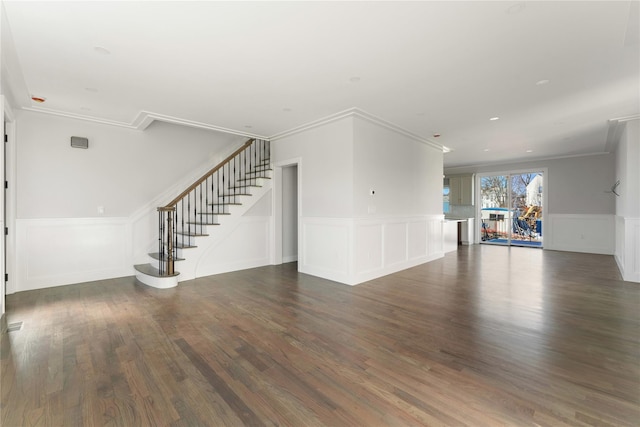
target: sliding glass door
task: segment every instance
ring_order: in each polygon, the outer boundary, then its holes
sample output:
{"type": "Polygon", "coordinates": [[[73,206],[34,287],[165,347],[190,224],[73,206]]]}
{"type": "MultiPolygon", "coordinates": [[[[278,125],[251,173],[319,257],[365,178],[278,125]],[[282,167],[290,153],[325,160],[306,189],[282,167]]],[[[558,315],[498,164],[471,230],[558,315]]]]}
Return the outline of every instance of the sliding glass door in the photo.
{"type": "Polygon", "coordinates": [[[490,244],[542,247],[543,174],[540,170],[530,172],[495,175],[483,175],[479,177],[480,191],[480,217],[478,222],[480,227],[480,242],[490,244]]]}

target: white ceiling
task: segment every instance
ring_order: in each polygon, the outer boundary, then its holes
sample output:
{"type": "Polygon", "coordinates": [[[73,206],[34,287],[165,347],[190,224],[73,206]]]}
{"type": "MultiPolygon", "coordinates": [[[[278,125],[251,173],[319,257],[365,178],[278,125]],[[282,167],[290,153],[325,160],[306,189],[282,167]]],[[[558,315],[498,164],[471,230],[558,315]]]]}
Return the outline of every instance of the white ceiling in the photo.
{"type": "Polygon", "coordinates": [[[38,108],[131,124],[142,111],[268,137],[333,114],[355,107],[454,150],[445,155],[445,167],[606,152],[608,121],[640,114],[640,58],[638,1],[418,2],[56,2],[3,1],[10,33],[3,27],[3,60],[10,61],[12,51],[18,64],[2,66],[11,78],[9,90],[21,107],[38,108]],[[32,95],[46,98],[45,104],[35,104],[28,98],[32,95]]]}

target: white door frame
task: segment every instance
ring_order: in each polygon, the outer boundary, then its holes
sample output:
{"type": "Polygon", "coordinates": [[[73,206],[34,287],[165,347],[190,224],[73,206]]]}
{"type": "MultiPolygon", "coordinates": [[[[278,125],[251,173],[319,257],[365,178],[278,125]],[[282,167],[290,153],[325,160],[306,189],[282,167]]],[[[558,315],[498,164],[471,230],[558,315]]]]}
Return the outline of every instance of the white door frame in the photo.
{"type": "Polygon", "coordinates": [[[272,228],[273,232],[272,237],[272,251],[273,256],[272,261],[272,265],[278,265],[283,263],[283,244],[282,240],[283,228],[283,214],[282,210],[283,196],[283,187],[282,169],[285,167],[297,166],[297,192],[298,240],[298,265],[300,265],[303,257],[301,249],[302,237],[300,232],[301,224],[300,217],[301,219],[302,159],[299,157],[273,163],[274,170],[272,191],[273,203],[272,228]]]}
{"type": "Polygon", "coordinates": [[[6,310],[6,306],[5,295],[14,293],[16,276],[15,259],[16,227],[15,228],[16,208],[16,127],[15,115],[5,96],[0,96],[0,115],[3,119],[3,133],[7,134],[8,140],[3,150],[4,155],[3,164],[5,175],[9,185],[6,191],[6,204],[2,201],[2,214],[5,221],[4,226],[9,228],[9,234],[4,239],[5,244],[3,248],[6,252],[2,258],[7,261],[2,267],[2,271],[0,276],[1,288],[0,294],[2,315],[6,310]],[[9,281],[4,282],[4,274],[8,274],[9,281]],[[6,122],[6,130],[4,127],[6,122]]]}

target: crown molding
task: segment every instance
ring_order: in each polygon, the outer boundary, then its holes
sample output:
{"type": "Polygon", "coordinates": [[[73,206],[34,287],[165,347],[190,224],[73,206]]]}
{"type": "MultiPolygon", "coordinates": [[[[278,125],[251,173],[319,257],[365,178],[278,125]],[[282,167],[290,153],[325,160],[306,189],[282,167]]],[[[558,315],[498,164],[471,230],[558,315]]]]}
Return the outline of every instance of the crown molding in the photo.
{"type": "Polygon", "coordinates": [[[145,130],[149,125],[155,121],[159,121],[178,125],[203,129],[226,133],[246,137],[267,140],[265,136],[247,132],[237,130],[214,125],[209,123],[204,123],[157,113],[145,111],[141,111],[131,124],[138,130],[145,130]]]}
{"type": "Polygon", "coordinates": [[[226,133],[250,138],[265,139],[269,139],[261,135],[236,130],[222,127],[207,123],[199,122],[162,114],[145,111],[140,112],[131,123],[106,119],[50,109],[38,107],[23,107],[22,109],[28,111],[52,115],[86,121],[129,129],[143,131],[149,127],[153,122],[157,121],[184,126],[226,133]]]}
{"type": "Polygon", "coordinates": [[[625,127],[626,127],[626,122],[640,119],[640,114],[636,114],[629,116],[621,117],[608,120],[608,128],[605,146],[605,151],[610,153],[616,150],[625,127]]]}
{"type": "Polygon", "coordinates": [[[534,163],[542,161],[556,160],[572,158],[588,157],[593,156],[609,155],[611,153],[605,152],[590,152],[588,153],[576,154],[557,156],[535,157],[524,159],[521,158],[517,159],[513,159],[499,160],[494,162],[474,163],[449,166],[444,165],[443,169],[450,174],[461,173],[465,173],[470,170],[474,170],[478,168],[506,165],[514,165],[534,163]]]}
{"type": "Polygon", "coordinates": [[[123,122],[111,120],[90,116],[61,111],[38,107],[22,107],[22,110],[57,116],[62,117],[86,121],[125,128],[130,129],[137,129],[134,125],[123,122]]]}
{"type": "Polygon", "coordinates": [[[143,131],[149,127],[153,122],[158,121],[184,126],[226,133],[235,135],[272,141],[290,136],[350,117],[356,117],[403,135],[413,140],[442,151],[443,146],[427,138],[422,137],[388,121],[355,107],[313,121],[274,135],[270,137],[223,127],[215,125],[147,111],[140,111],[131,123],[106,119],[39,107],[30,106],[21,108],[24,110],[97,123],[129,129],[143,131]]]}
{"type": "Polygon", "coordinates": [[[439,150],[443,150],[443,146],[429,139],[422,137],[383,119],[358,108],[354,107],[299,126],[291,129],[271,136],[267,139],[273,141],[287,137],[325,125],[334,122],[350,117],[355,117],[359,118],[401,134],[411,139],[430,146],[439,150]]]}
{"type": "Polygon", "coordinates": [[[640,113],[632,115],[616,118],[610,119],[609,122],[625,122],[633,120],[637,120],[640,119],[640,113]]]}

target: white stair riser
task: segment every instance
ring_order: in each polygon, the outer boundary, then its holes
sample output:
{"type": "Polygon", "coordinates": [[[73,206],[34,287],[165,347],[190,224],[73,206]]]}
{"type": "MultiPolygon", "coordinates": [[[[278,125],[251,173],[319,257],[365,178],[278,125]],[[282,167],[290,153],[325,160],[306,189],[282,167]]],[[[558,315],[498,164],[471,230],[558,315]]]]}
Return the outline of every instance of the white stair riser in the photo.
{"type": "Polygon", "coordinates": [[[166,277],[154,277],[140,272],[136,272],[136,277],[139,281],[147,285],[155,288],[164,289],[176,287],[178,283],[178,276],[166,277]]]}

